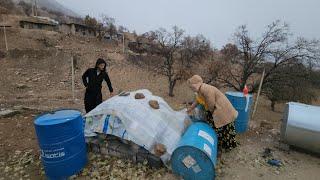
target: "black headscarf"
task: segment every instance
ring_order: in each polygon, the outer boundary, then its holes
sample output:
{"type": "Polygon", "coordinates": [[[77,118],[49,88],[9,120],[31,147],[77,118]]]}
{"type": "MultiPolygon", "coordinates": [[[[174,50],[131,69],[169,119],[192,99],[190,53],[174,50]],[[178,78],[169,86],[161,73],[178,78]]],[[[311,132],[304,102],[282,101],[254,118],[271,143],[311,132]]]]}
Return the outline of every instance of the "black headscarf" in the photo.
{"type": "Polygon", "coordinates": [[[98,67],[100,64],[104,64],[105,66],[104,65],[104,70],[102,71],[106,71],[106,63],[104,59],[100,58],[98,59],[97,59],[95,68],[98,69],[98,67]]]}

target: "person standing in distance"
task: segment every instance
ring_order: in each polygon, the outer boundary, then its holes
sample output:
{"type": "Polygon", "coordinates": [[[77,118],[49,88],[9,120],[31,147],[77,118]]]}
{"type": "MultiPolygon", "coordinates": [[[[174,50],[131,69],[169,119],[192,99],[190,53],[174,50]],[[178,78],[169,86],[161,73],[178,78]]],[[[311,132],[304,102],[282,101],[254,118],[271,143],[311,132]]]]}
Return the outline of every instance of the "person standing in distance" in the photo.
{"type": "Polygon", "coordinates": [[[102,91],[101,93],[102,84],[103,80],[105,80],[108,86],[110,92],[110,96],[113,96],[113,90],[111,82],[108,74],[106,70],[106,63],[104,59],[100,58],[96,61],[96,64],[94,68],[90,68],[86,70],[86,71],[82,76],[83,83],[86,88],[84,102],[86,113],[90,112],[93,109],[97,106],[102,103],[102,91]]]}

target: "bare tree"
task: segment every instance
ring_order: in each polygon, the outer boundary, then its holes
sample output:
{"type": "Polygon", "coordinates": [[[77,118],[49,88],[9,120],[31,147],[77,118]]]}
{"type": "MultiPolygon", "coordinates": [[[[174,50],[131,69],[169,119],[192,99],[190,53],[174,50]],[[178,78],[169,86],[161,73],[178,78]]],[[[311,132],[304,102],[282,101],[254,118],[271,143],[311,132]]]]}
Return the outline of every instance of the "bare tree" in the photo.
{"type": "Polygon", "coordinates": [[[120,33],[129,32],[128,28],[125,27],[121,25],[118,27],[118,30],[120,33]]]}
{"type": "Polygon", "coordinates": [[[28,16],[32,15],[32,5],[23,1],[20,1],[18,4],[22,9],[24,13],[28,16]]]}
{"type": "Polygon", "coordinates": [[[174,96],[174,95],[173,91],[177,81],[182,79],[183,69],[182,71],[179,67],[178,63],[176,63],[177,58],[177,54],[182,43],[184,31],[176,26],[174,26],[172,30],[172,32],[170,32],[163,28],[161,28],[151,33],[154,37],[154,41],[156,45],[152,48],[155,54],[159,55],[163,61],[159,67],[158,72],[166,76],[168,79],[169,87],[168,85],[169,91],[169,96],[174,96]]]}
{"type": "Polygon", "coordinates": [[[231,87],[238,91],[242,90],[247,83],[251,88],[251,92],[257,91],[259,80],[255,77],[266,67],[266,71],[263,84],[267,83],[271,80],[271,76],[275,73],[278,68],[288,65],[292,59],[298,60],[300,62],[309,62],[318,58],[317,50],[319,46],[319,41],[310,41],[300,38],[294,43],[290,44],[288,38],[290,37],[289,28],[287,24],[280,21],[276,21],[266,27],[267,29],[260,39],[254,40],[250,37],[246,26],[240,26],[234,36],[236,48],[229,45],[225,47],[221,52],[229,60],[224,68],[228,67],[213,80],[218,81],[230,87],[231,87]],[[272,66],[266,66],[267,63],[272,63],[272,66]]]}
{"type": "Polygon", "coordinates": [[[84,24],[91,27],[96,27],[98,24],[98,22],[96,18],[92,17],[91,17],[88,15],[86,15],[84,19],[84,24]]]}
{"type": "Polygon", "coordinates": [[[195,37],[189,36],[185,37],[183,41],[182,42],[182,46],[180,51],[180,55],[181,61],[187,68],[191,68],[191,64],[202,59],[206,57],[210,54],[211,49],[210,45],[210,41],[206,39],[203,35],[198,35],[195,37]]]}
{"type": "Polygon", "coordinates": [[[0,6],[1,6],[9,10],[14,10],[16,8],[14,2],[13,4],[12,0],[0,0],[0,6]]]}
{"type": "MultiPolygon", "coordinates": [[[[311,101],[316,99],[316,95],[312,83],[309,71],[305,65],[294,59],[292,59],[286,66],[282,66],[276,69],[274,74],[273,72],[269,77],[269,81],[265,83],[264,87],[263,92],[266,96],[271,102],[271,108],[273,112],[275,109],[275,104],[281,102],[293,101],[305,103],[310,103],[311,101]]],[[[268,65],[273,66],[271,63],[268,65]]]]}
{"type": "Polygon", "coordinates": [[[115,24],[115,19],[106,15],[102,14],[101,16],[101,20],[104,27],[105,27],[106,31],[110,36],[111,38],[115,35],[117,34],[117,28],[115,24]]]}

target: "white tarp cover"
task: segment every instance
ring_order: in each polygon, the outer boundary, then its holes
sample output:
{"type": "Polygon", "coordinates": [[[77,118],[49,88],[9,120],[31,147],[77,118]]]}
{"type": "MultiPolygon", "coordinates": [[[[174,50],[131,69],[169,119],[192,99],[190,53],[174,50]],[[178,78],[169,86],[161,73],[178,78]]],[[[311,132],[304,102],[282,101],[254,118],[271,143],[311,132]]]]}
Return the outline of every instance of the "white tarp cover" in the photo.
{"type": "Polygon", "coordinates": [[[143,147],[154,154],[154,145],[160,143],[166,146],[167,152],[160,157],[165,164],[170,160],[171,155],[178,143],[185,128],[185,120],[188,117],[185,109],[181,111],[175,111],[160,97],[154,96],[149,90],[145,90],[132,91],[129,96],[115,96],[107,100],[85,115],[85,136],[96,136],[95,132],[100,133],[111,134],[133,142],[143,147]],[[161,109],[154,109],[148,105],[150,100],[157,100],[161,109]],[[135,93],[143,93],[145,97],[144,99],[135,99],[135,93]]]}

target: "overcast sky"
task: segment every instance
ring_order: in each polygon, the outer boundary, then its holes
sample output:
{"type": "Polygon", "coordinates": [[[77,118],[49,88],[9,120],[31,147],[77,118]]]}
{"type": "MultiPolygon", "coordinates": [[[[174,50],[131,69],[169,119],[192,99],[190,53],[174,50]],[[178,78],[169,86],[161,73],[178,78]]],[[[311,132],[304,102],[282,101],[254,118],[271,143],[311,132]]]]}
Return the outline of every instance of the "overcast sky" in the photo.
{"type": "Polygon", "coordinates": [[[142,33],[148,31],[157,29],[160,27],[168,28],[177,25],[187,31],[185,33],[193,35],[202,34],[211,40],[214,47],[219,48],[232,40],[232,35],[238,26],[244,24],[248,25],[250,33],[254,38],[260,35],[268,24],[277,19],[283,20],[289,23],[291,31],[297,36],[302,36],[311,39],[315,38],[320,39],[320,0],[56,0],[69,8],[82,15],[88,14],[92,16],[98,17],[103,13],[115,18],[118,25],[123,25],[131,30],[136,30],[137,33],[142,33]]]}

